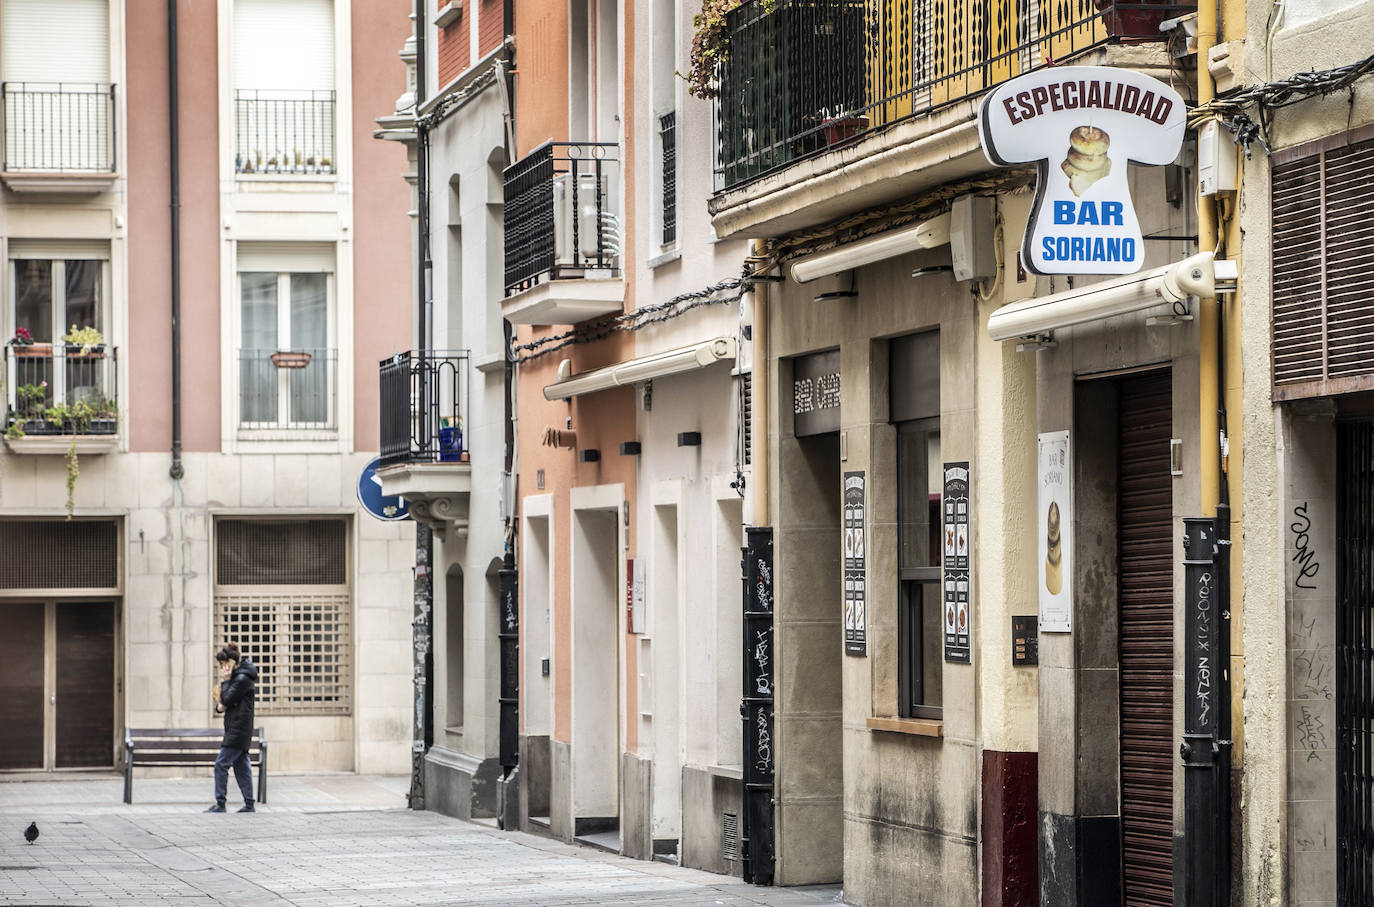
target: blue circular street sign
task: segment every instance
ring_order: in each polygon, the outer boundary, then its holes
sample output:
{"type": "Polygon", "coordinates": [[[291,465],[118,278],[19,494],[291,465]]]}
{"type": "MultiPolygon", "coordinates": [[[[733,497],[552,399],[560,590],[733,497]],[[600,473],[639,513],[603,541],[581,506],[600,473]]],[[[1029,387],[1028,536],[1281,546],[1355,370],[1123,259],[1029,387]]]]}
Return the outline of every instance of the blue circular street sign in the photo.
{"type": "Polygon", "coordinates": [[[399,520],[409,518],[408,504],[402,497],[384,495],[382,491],[382,483],[377,471],[380,465],[380,457],[372,459],[363,469],[357,482],[357,496],[360,503],[367,512],[376,518],[387,521],[399,520]]]}

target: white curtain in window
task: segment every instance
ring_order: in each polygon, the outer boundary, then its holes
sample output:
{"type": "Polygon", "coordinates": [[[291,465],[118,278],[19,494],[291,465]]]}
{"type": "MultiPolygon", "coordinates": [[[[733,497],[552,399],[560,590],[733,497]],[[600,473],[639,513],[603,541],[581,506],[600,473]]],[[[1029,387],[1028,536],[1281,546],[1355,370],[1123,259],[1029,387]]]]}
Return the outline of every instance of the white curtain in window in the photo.
{"type": "Polygon", "coordinates": [[[5,0],[3,8],[3,79],[7,82],[109,83],[109,14],[107,0],[5,0]]]}
{"type": "Polygon", "coordinates": [[[293,92],[334,89],[333,0],[234,0],[232,65],[235,90],[254,89],[267,92],[293,92]]]}
{"type": "Polygon", "coordinates": [[[242,343],[240,354],[240,386],[241,420],[245,423],[273,424],[277,421],[278,401],[278,376],[269,356],[277,350],[278,323],[277,302],[278,278],[277,273],[248,272],[240,274],[242,307],[241,311],[242,343]]]}

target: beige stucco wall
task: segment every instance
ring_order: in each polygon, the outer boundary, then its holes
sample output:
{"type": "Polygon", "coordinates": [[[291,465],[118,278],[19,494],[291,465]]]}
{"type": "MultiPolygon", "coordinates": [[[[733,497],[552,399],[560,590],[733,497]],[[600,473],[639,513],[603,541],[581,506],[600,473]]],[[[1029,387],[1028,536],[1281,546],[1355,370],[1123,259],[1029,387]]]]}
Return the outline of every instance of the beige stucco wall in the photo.
{"type": "MultiPolygon", "coordinates": [[[[383,523],[359,511],[354,482],[370,454],[343,457],[186,455],[184,481],[175,484],[168,476],[169,454],[84,455],[75,495],[76,515],[117,519],[123,522],[122,652],[115,653],[125,685],[116,725],[205,727],[218,725],[210,697],[214,649],[223,641],[212,639],[213,568],[212,523],[215,515],[282,516],[347,515],[350,520],[354,657],[352,710],[349,715],[320,717],[259,716],[270,745],[271,771],[349,771],[395,773],[408,771],[411,694],[411,566],[415,554],[412,523],[383,523]]],[[[66,469],[61,456],[0,454],[0,517],[61,516],[64,511],[66,469]]]]}
{"type": "Polygon", "coordinates": [[[1037,669],[1011,665],[1010,616],[1035,613],[1034,540],[1018,528],[1033,522],[1035,453],[1035,356],[989,340],[984,329],[988,313],[1008,300],[1031,294],[1034,286],[1015,282],[1015,257],[1030,195],[1000,197],[1006,235],[1002,252],[1009,276],[984,304],[970,298],[970,288],[941,273],[912,279],[912,268],[948,261],[947,249],[908,255],[855,271],[858,299],[813,301],[817,286],[786,282],[770,293],[773,370],[779,391],[768,424],[777,467],[773,476],[778,576],[777,660],[780,665],[803,664],[805,671],[781,671],[778,689],[778,879],[784,883],[803,882],[835,856],[828,825],[812,816],[829,772],[842,773],[843,876],[847,899],[866,904],[911,902],[971,905],[979,900],[980,765],[983,750],[1035,751],[1037,669]],[[941,461],[971,461],[973,545],[972,665],[943,662],[943,717],[940,737],[869,729],[868,718],[897,716],[897,566],[895,434],[888,420],[888,357],[884,339],[938,327],[940,331],[941,461]],[[807,522],[810,508],[793,500],[825,486],[812,461],[796,457],[792,434],[790,356],[835,347],[841,350],[841,471],[865,470],[869,505],[867,657],[838,656],[838,674],[808,653],[818,645],[838,651],[842,644],[841,601],[813,594],[822,584],[813,575],[828,543],[838,559],[839,533],[807,522]],[[841,746],[830,756],[828,734],[796,725],[819,707],[794,686],[823,687],[842,684],[841,746]]]}

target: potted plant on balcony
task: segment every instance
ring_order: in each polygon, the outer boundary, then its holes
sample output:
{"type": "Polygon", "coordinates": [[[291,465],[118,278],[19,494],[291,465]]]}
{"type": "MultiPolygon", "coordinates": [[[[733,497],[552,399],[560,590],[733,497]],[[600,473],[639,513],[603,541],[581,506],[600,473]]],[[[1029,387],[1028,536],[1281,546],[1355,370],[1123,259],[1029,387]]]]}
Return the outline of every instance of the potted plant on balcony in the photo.
{"type": "Polygon", "coordinates": [[[836,111],[832,116],[828,110],[823,109],[821,113],[821,124],[827,146],[835,146],[849,141],[861,133],[867,130],[869,123],[869,117],[853,112],[836,111]]]}
{"type": "MultiPolygon", "coordinates": [[[[714,99],[717,94],[716,77],[717,69],[729,54],[728,14],[743,5],[747,0],[704,0],[701,11],[693,18],[693,25],[696,30],[690,47],[689,68],[686,78],[689,92],[704,100],[714,99]]],[[[771,13],[781,0],[760,0],[764,14],[771,13]]]]}
{"type": "Polygon", "coordinates": [[[70,442],[64,457],[66,468],[66,512],[68,521],[72,518],[74,511],[74,493],[80,472],[77,448],[77,438],[90,432],[91,424],[98,411],[88,401],[76,400],[69,404],[59,403],[45,410],[45,418],[50,424],[58,428],[59,432],[70,435],[70,442]]]}
{"type": "Polygon", "coordinates": [[[80,357],[99,358],[104,356],[104,338],[100,331],[93,327],[89,326],[78,328],[73,324],[68,332],[59,338],[65,343],[68,356],[73,357],[80,357]]]}
{"type": "Polygon", "coordinates": [[[457,424],[453,425],[453,420],[447,417],[441,417],[441,424],[439,430],[439,462],[461,462],[463,458],[463,434],[461,417],[457,417],[457,424]]]}
{"type": "Polygon", "coordinates": [[[275,367],[289,369],[302,369],[307,367],[312,359],[312,353],[305,351],[278,351],[271,354],[270,360],[275,367]]]}
{"type": "Polygon", "coordinates": [[[14,337],[9,341],[9,345],[13,348],[16,358],[46,358],[51,356],[53,344],[36,342],[31,333],[26,327],[20,326],[16,328],[14,337]]]}

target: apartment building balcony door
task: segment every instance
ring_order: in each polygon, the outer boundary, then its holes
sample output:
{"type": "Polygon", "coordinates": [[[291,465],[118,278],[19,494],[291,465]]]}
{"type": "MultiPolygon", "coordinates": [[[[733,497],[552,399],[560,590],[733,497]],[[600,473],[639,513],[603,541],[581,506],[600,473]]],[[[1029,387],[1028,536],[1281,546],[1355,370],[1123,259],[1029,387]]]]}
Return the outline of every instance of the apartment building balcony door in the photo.
{"type": "Polygon", "coordinates": [[[116,750],[116,712],[119,686],[115,663],[116,605],[110,600],[45,600],[0,603],[0,621],[7,629],[0,637],[0,728],[0,770],[50,770],[114,767],[116,750]]]}

